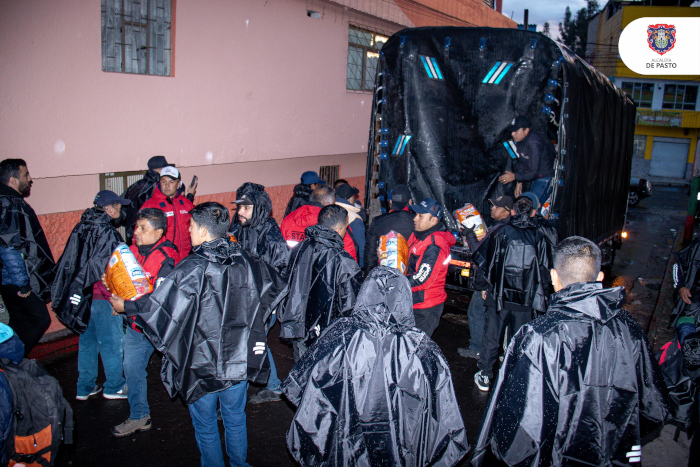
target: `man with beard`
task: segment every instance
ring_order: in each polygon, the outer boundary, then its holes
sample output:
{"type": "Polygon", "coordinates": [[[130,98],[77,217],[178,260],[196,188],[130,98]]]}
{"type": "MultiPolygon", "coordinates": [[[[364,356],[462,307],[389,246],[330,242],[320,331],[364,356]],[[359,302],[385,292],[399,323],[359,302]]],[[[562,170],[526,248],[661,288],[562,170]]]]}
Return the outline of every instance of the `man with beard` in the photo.
{"type": "Polygon", "coordinates": [[[30,195],[32,180],[25,161],[21,159],[7,159],[0,162],[0,262],[2,266],[2,284],[0,288],[3,300],[10,316],[9,324],[24,344],[25,357],[40,339],[48,328],[51,322],[45,302],[50,298],[50,289],[54,276],[54,259],[43,231],[34,211],[23,199],[30,195]]]}
{"type": "MultiPolygon", "coordinates": [[[[243,250],[255,255],[281,273],[287,265],[289,254],[289,249],[274,218],[270,217],[272,205],[269,195],[265,191],[249,190],[234,202],[238,205],[237,215],[239,222],[232,225],[230,234],[234,236],[243,250]]],[[[270,363],[270,376],[266,387],[262,389],[256,394],[250,397],[249,402],[253,404],[281,399],[280,380],[277,375],[272,353],[269,351],[270,363]]],[[[271,329],[276,320],[276,315],[273,311],[267,330],[271,329]]]]}
{"type": "Polygon", "coordinates": [[[155,208],[164,211],[168,219],[168,224],[166,234],[166,239],[172,242],[178,250],[179,255],[183,258],[188,255],[191,248],[189,233],[189,221],[191,217],[190,212],[194,207],[191,200],[179,193],[179,189],[182,185],[180,173],[175,167],[168,166],[161,169],[161,174],[159,186],[154,190],[153,195],[149,200],[145,202],[142,208],[155,208]]]}
{"type": "Polygon", "coordinates": [[[345,209],[337,205],[330,205],[322,208],[318,215],[318,223],[307,228],[305,232],[306,238],[292,250],[286,275],[289,285],[289,294],[280,306],[281,338],[293,339],[295,362],[299,359],[333,320],[350,313],[355,303],[355,298],[361,282],[361,269],[344,248],[343,242],[348,224],[348,215],[345,209]]]}

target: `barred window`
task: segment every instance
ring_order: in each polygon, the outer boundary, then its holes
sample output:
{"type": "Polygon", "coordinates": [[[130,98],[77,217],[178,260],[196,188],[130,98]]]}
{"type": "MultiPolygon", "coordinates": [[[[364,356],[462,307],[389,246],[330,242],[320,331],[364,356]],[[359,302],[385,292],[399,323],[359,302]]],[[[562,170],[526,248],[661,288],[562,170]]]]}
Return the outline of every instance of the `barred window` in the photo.
{"type": "Polygon", "coordinates": [[[373,90],[376,71],[380,50],[388,38],[384,35],[350,26],[349,31],[349,40],[347,66],[347,76],[346,87],[348,90],[369,91],[373,90]]]}
{"type": "Polygon", "coordinates": [[[171,76],[171,0],[101,0],[102,71],[165,76],[171,76]]]}
{"type": "Polygon", "coordinates": [[[662,109],[695,110],[696,106],[698,91],[698,85],[671,85],[667,84],[665,87],[662,109]]]}
{"type": "Polygon", "coordinates": [[[622,82],[621,89],[626,92],[638,108],[651,108],[652,104],[654,89],[654,83],[644,83],[622,82]]]}

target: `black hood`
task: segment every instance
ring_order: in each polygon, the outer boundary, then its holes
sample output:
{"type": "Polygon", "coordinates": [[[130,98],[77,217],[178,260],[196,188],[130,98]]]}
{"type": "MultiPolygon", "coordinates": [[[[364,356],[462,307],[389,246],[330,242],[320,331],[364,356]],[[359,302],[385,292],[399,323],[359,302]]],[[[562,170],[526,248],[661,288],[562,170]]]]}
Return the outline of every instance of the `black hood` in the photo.
{"type": "Polygon", "coordinates": [[[535,222],[531,217],[523,215],[517,215],[515,216],[511,216],[508,223],[513,226],[521,229],[532,228],[537,228],[537,224],[535,222]]]}
{"type": "Polygon", "coordinates": [[[227,265],[234,263],[241,255],[241,247],[236,243],[229,240],[228,237],[223,237],[203,243],[193,248],[191,252],[212,262],[227,265]]]}
{"type": "Polygon", "coordinates": [[[337,248],[344,249],[344,244],[343,239],[337,232],[330,228],[316,224],[305,228],[305,233],[306,237],[314,239],[315,241],[324,245],[330,248],[337,248]]]}
{"type": "Polygon", "coordinates": [[[602,283],[598,282],[591,282],[587,283],[577,283],[571,284],[565,287],[558,292],[552,295],[549,310],[555,310],[573,316],[579,316],[583,314],[603,323],[607,322],[618,314],[625,300],[625,287],[617,287],[604,289],[602,283]]]}
{"type": "Polygon", "coordinates": [[[81,216],[80,222],[84,223],[93,224],[109,224],[115,221],[114,219],[110,217],[107,213],[97,208],[93,207],[85,210],[81,216]]]}
{"type": "Polygon", "coordinates": [[[383,266],[379,266],[373,269],[362,285],[357,297],[353,313],[354,317],[360,321],[386,327],[415,327],[411,287],[406,276],[397,269],[383,266]]]}
{"type": "Polygon", "coordinates": [[[3,183],[0,183],[0,196],[21,197],[21,195],[13,188],[3,183]]]}
{"type": "Polygon", "coordinates": [[[297,184],[294,188],[293,192],[295,196],[301,197],[307,199],[309,199],[310,196],[313,191],[313,190],[310,185],[302,184],[297,184]]]}
{"type": "Polygon", "coordinates": [[[268,194],[263,191],[251,191],[246,194],[247,198],[254,203],[254,208],[250,223],[243,228],[258,228],[264,225],[265,222],[270,215],[272,210],[272,203],[268,194]]]}
{"type": "Polygon", "coordinates": [[[246,182],[240,186],[236,191],[236,199],[241,199],[243,195],[249,195],[254,192],[264,192],[265,188],[263,185],[258,184],[250,182],[246,182]]]}

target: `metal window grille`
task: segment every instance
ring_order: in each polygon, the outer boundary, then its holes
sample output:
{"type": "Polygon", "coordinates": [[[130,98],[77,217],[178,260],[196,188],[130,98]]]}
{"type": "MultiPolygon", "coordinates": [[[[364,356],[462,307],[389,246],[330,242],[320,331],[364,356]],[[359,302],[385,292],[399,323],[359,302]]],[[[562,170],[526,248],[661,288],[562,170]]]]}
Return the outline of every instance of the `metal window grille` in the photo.
{"type": "Polygon", "coordinates": [[[319,178],[327,183],[326,184],[332,187],[335,182],[339,179],[339,165],[333,166],[321,166],[319,172],[319,178]]]}
{"type": "Polygon", "coordinates": [[[638,108],[651,108],[652,104],[654,89],[654,83],[644,83],[622,82],[622,90],[626,92],[638,108]]]}
{"type": "Polygon", "coordinates": [[[696,106],[698,91],[698,86],[690,85],[683,85],[667,84],[665,87],[662,108],[665,109],[690,110],[695,110],[696,106]]]}
{"type": "Polygon", "coordinates": [[[346,87],[348,90],[363,91],[371,91],[374,86],[374,82],[380,49],[389,38],[384,35],[350,26],[349,31],[346,87]]]}
{"type": "Polygon", "coordinates": [[[165,76],[171,76],[171,0],[101,0],[102,71],[165,76]]]}
{"type": "MultiPolygon", "coordinates": [[[[119,195],[123,194],[129,186],[143,178],[146,172],[144,171],[132,171],[130,172],[126,172],[108,173],[100,174],[99,178],[100,190],[110,190],[119,195]]],[[[125,227],[119,227],[118,230],[122,237],[122,238],[126,238],[125,227]]]]}

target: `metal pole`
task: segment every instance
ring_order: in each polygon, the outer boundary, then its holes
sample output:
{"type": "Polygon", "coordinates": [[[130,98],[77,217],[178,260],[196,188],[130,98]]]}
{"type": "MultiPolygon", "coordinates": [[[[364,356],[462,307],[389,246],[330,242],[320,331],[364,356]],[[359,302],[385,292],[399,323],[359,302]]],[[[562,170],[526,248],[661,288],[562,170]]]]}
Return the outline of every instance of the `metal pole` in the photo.
{"type": "Polygon", "coordinates": [[[528,31],[528,23],[529,15],[529,11],[530,10],[526,9],[524,11],[524,30],[528,31]]]}

